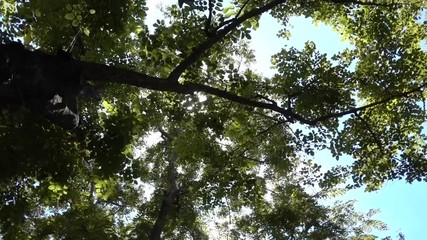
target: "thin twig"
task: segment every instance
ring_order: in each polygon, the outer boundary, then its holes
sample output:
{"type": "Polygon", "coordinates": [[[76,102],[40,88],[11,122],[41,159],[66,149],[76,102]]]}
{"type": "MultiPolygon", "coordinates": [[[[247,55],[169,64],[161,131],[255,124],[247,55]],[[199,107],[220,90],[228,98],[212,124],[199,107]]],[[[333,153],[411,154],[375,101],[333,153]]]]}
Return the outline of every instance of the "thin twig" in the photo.
{"type": "Polygon", "coordinates": [[[235,17],[236,18],[238,18],[242,12],[243,10],[249,2],[251,0],[247,0],[242,6],[237,13],[235,17]]]}

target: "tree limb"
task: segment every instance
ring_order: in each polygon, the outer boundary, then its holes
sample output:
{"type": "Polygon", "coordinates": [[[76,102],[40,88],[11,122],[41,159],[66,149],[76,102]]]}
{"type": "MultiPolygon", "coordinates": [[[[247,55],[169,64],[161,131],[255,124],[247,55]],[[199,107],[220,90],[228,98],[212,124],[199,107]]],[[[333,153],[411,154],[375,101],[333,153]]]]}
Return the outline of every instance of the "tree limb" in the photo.
{"type": "Polygon", "coordinates": [[[208,18],[206,22],[205,23],[205,32],[207,36],[210,36],[211,34],[210,29],[212,22],[213,9],[213,5],[212,0],[209,0],[208,3],[208,7],[209,5],[208,9],[209,13],[208,14],[208,18]]]}
{"type": "MultiPolygon", "coordinates": [[[[423,88],[427,86],[427,82],[411,90],[387,97],[381,100],[359,107],[355,107],[344,111],[328,114],[310,119],[304,117],[294,112],[289,108],[285,108],[272,102],[263,102],[244,97],[216,88],[202,84],[189,82],[181,83],[173,81],[163,78],[155,77],[129,70],[112,66],[108,66],[101,64],[72,60],[67,63],[72,68],[78,66],[81,70],[81,78],[85,80],[89,80],[97,82],[108,82],[131,85],[142,88],[160,91],[167,91],[182,94],[193,94],[197,92],[201,92],[212,95],[251,107],[265,109],[281,114],[290,122],[298,121],[303,124],[314,125],[320,122],[333,118],[337,118],[386,103],[392,100],[400,98],[404,98],[416,92],[421,92],[423,88]]],[[[25,49],[26,54],[21,54],[22,58],[28,57],[32,54],[45,55],[42,59],[47,59],[52,68],[55,68],[54,64],[60,63],[63,64],[62,62],[54,60],[58,57],[38,52],[33,52],[25,49]]],[[[0,44],[0,55],[8,51],[15,51],[15,48],[5,45],[0,44]]],[[[25,58],[21,60],[25,63],[25,58]]]]}
{"type": "Polygon", "coordinates": [[[370,2],[366,1],[350,0],[327,0],[327,1],[340,4],[355,4],[369,6],[374,6],[387,7],[391,7],[400,6],[403,4],[399,3],[393,3],[389,4],[385,3],[379,3],[374,1],[370,2]]]}
{"type": "Polygon", "coordinates": [[[249,2],[251,0],[246,0],[245,4],[244,2],[243,4],[239,10],[236,15],[236,18],[238,18],[242,12],[243,10],[249,2]]]}
{"type": "Polygon", "coordinates": [[[365,105],[364,106],[351,108],[347,110],[340,112],[324,115],[305,122],[303,121],[301,122],[311,125],[313,125],[319,122],[324,121],[328,119],[340,117],[354,113],[354,114],[360,111],[380,105],[384,104],[392,100],[396,99],[405,98],[412,94],[416,92],[420,92],[424,91],[422,89],[427,86],[427,82],[419,86],[408,91],[403,92],[398,94],[392,95],[381,100],[365,105]]]}
{"type": "Polygon", "coordinates": [[[227,26],[220,30],[193,49],[193,51],[176,66],[169,75],[167,79],[173,82],[177,82],[182,73],[186,70],[193,64],[215,44],[219,42],[228,34],[237,28],[241,24],[245,21],[251,18],[262,14],[285,2],[287,0],[274,0],[269,3],[261,7],[248,12],[238,18],[233,19],[227,26]]]}

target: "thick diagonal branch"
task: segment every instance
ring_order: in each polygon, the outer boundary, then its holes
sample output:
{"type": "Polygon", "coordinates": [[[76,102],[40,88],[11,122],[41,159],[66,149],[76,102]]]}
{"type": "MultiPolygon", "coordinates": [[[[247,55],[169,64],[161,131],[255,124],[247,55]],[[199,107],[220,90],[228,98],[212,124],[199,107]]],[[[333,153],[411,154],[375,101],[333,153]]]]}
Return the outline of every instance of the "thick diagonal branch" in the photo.
{"type": "MultiPolygon", "coordinates": [[[[202,84],[187,82],[182,84],[175,81],[169,81],[168,79],[155,77],[129,70],[101,64],[73,60],[66,63],[71,68],[79,68],[81,73],[81,78],[85,80],[89,80],[97,82],[110,82],[130,85],[142,88],[160,91],[167,91],[182,94],[192,94],[200,92],[216,96],[240,104],[255,108],[270,110],[274,112],[279,113],[285,117],[289,121],[297,121],[303,124],[314,125],[320,122],[330,119],[337,118],[354,113],[383,104],[395,99],[405,98],[414,93],[423,91],[427,84],[425,83],[408,91],[386,97],[381,100],[359,107],[350,108],[344,111],[327,114],[309,119],[292,111],[292,109],[282,107],[272,102],[267,102],[244,97],[226,91],[202,84]]],[[[4,45],[0,44],[0,56],[15,51],[21,51],[17,56],[24,59],[20,62],[28,62],[23,58],[33,57],[30,55],[45,55],[40,58],[46,60],[46,64],[50,64],[49,68],[64,68],[65,63],[57,57],[39,52],[35,52],[24,50],[8,45],[4,45]],[[25,51],[25,54],[21,53],[25,51]],[[57,66],[54,64],[60,64],[57,66]]],[[[0,98],[7,97],[10,92],[3,94],[0,90],[0,98]]],[[[1,69],[7,69],[7,64],[0,64],[1,69]]]]}
{"type": "Polygon", "coordinates": [[[288,109],[271,102],[258,101],[253,99],[240,96],[226,91],[202,84],[187,82],[183,84],[165,79],[154,77],[128,70],[98,64],[81,62],[84,70],[85,78],[97,81],[104,81],[132,85],[138,87],[155,90],[164,91],[168,91],[183,94],[192,94],[200,92],[216,96],[237,103],[251,107],[270,110],[281,114],[289,120],[294,120],[303,124],[314,125],[320,122],[335,118],[341,117],[383,104],[395,99],[405,98],[414,93],[423,91],[423,88],[427,87],[427,82],[421,85],[412,89],[398,94],[392,95],[360,107],[354,107],[343,111],[327,114],[309,119],[292,111],[292,109],[288,109]]]}
{"type": "Polygon", "coordinates": [[[236,18],[223,28],[208,38],[198,46],[194,48],[192,52],[177,65],[172,71],[168,77],[168,81],[175,81],[177,82],[182,73],[186,70],[193,64],[197,61],[215,44],[223,40],[225,36],[236,29],[240,25],[245,21],[253,17],[259,16],[264,13],[285,2],[287,0],[274,0],[269,3],[259,8],[253,10],[246,13],[240,17],[236,18]]]}

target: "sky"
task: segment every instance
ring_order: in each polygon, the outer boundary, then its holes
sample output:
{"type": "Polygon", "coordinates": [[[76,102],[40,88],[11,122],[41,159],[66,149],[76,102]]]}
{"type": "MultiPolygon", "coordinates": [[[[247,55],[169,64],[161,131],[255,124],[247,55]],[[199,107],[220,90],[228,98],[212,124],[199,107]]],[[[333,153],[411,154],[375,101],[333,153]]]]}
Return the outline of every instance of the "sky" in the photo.
{"type": "MultiPolygon", "coordinates": [[[[427,183],[417,182],[410,184],[403,181],[388,181],[379,191],[373,192],[364,192],[364,189],[352,190],[339,200],[344,200],[357,199],[356,210],[366,212],[370,209],[379,209],[382,211],[374,217],[384,222],[389,225],[389,231],[382,233],[375,233],[380,237],[388,235],[395,237],[400,231],[404,234],[407,240],[423,240],[427,239],[427,222],[424,217],[427,217],[427,183]]],[[[293,27],[290,40],[279,39],[275,36],[277,32],[282,26],[266,14],[262,16],[260,24],[260,28],[255,32],[251,34],[252,38],[251,45],[255,52],[257,62],[254,66],[255,70],[265,76],[271,76],[275,72],[270,67],[270,56],[278,52],[284,47],[294,47],[302,49],[306,41],[310,40],[315,42],[317,50],[323,53],[327,53],[329,57],[350,45],[342,40],[340,36],[329,27],[323,24],[314,25],[310,19],[302,18],[292,18],[290,22],[293,27]]],[[[345,157],[338,162],[326,151],[316,153],[315,158],[317,161],[327,168],[331,167],[337,164],[348,164],[352,162],[351,157],[345,157]]],[[[160,17],[159,12],[154,10],[159,6],[160,1],[152,0],[148,0],[147,5],[150,10],[148,17],[148,22],[153,22],[160,17]]],[[[162,4],[167,4],[174,3],[178,0],[171,0],[167,1],[161,1],[162,4]]]]}

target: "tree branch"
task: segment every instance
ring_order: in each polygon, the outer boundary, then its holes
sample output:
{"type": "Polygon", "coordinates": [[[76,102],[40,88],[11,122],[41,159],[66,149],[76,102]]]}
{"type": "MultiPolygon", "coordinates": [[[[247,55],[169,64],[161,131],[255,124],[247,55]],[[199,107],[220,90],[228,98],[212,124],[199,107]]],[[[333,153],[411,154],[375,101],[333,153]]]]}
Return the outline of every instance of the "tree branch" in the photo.
{"type": "Polygon", "coordinates": [[[212,22],[213,9],[213,5],[212,0],[209,0],[208,3],[208,12],[209,10],[208,18],[205,24],[205,32],[207,36],[210,36],[211,34],[210,29],[212,22]]]}
{"type": "Polygon", "coordinates": [[[326,1],[340,4],[356,4],[368,6],[374,6],[387,7],[391,7],[400,6],[403,4],[401,3],[393,3],[389,4],[385,3],[369,2],[367,1],[349,0],[328,0],[326,1]]]}
{"type": "Polygon", "coordinates": [[[246,0],[245,3],[244,2],[241,8],[240,8],[236,15],[236,18],[238,18],[242,12],[243,10],[249,2],[251,0],[246,0]]]}
{"type": "Polygon", "coordinates": [[[150,76],[132,71],[104,65],[91,63],[82,63],[84,77],[96,81],[105,81],[131,85],[143,88],[162,91],[168,91],[183,94],[193,94],[196,92],[201,92],[209,94],[241,104],[252,107],[270,110],[281,114],[287,118],[289,122],[298,121],[303,124],[314,125],[320,122],[333,118],[337,118],[354,113],[383,104],[395,99],[404,98],[416,92],[420,92],[427,86],[427,82],[411,90],[387,97],[381,100],[359,107],[355,107],[344,111],[328,114],[311,119],[305,118],[289,109],[284,108],[272,102],[270,103],[262,102],[239,96],[221,89],[214,88],[203,84],[187,82],[182,84],[164,79],[150,76]]]}
{"type": "Polygon", "coordinates": [[[287,0],[274,0],[269,3],[261,7],[248,12],[240,17],[236,18],[221,30],[217,31],[215,34],[208,38],[203,42],[199,44],[199,46],[195,47],[191,53],[178,64],[176,68],[172,70],[167,79],[171,81],[177,82],[182,73],[186,70],[193,64],[215,44],[221,41],[226,35],[234,30],[241,24],[245,21],[251,18],[262,14],[281,4],[287,0]]]}
{"type": "Polygon", "coordinates": [[[380,105],[381,105],[395,99],[403,98],[407,97],[413,93],[418,92],[422,92],[422,89],[427,86],[427,82],[411,90],[387,97],[383,99],[360,107],[351,108],[348,110],[336,113],[329,114],[312,119],[305,122],[302,122],[311,125],[313,125],[317,123],[331,118],[335,118],[344,116],[349,114],[356,113],[360,111],[380,105]]]}
{"type": "MultiPolygon", "coordinates": [[[[175,75],[172,72],[168,79],[155,77],[129,70],[112,66],[108,66],[101,64],[80,61],[72,59],[66,62],[58,56],[49,55],[38,51],[33,52],[12,44],[0,44],[0,56],[14,56],[17,62],[25,63],[47,67],[50,69],[79,68],[81,80],[88,80],[100,82],[110,82],[130,85],[143,88],[160,91],[167,91],[182,94],[193,94],[196,92],[201,92],[212,95],[251,107],[270,110],[284,116],[288,122],[298,121],[303,124],[314,125],[320,122],[333,118],[337,118],[386,103],[395,99],[407,97],[411,94],[417,92],[421,92],[423,88],[427,86],[427,82],[411,90],[398,94],[390,96],[376,102],[371,103],[364,106],[352,108],[344,111],[328,114],[310,119],[293,112],[291,108],[287,108],[277,105],[274,101],[266,102],[260,101],[244,97],[219,89],[209,86],[197,83],[186,82],[182,84],[176,81],[170,81],[170,77],[175,75]],[[39,63],[28,61],[26,59],[34,59],[36,55],[45,62],[39,63]]],[[[194,58],[199,57],[211,46],[232,30],[239,24],[250,17],[255,16],[264,12],[283,2],[285,0],[276,0],[263,7],[250,12],[237,19],[208,41],[199,46],[199,51],[196,50],[178,66],[173,72],[179,76],[183,70],[179,70],[187,67],[194,62],[194,58]]],[[[7,72],[9,67],[6,60],[2,58],[0,61],[0,69],[7,72]]],[[[16,101],[16,96],[10,96],[10,91],[5,91],[4,95],[0,90],[0,99],[4,98],[9,97],[16,101]]],[[[3,99],[2,102],[7,102],[7,99],[3,99]]],[[[0,79],[5,82],[8,79],[0,79]]]]}

